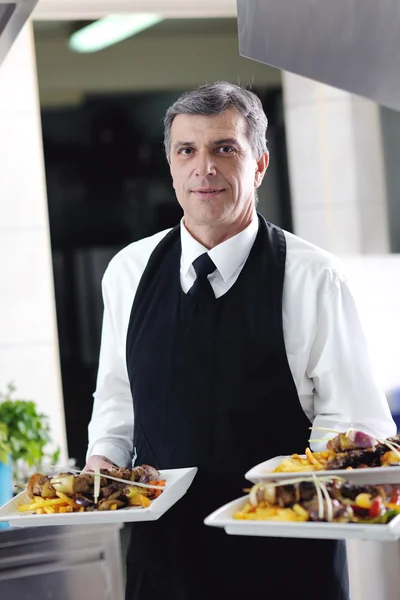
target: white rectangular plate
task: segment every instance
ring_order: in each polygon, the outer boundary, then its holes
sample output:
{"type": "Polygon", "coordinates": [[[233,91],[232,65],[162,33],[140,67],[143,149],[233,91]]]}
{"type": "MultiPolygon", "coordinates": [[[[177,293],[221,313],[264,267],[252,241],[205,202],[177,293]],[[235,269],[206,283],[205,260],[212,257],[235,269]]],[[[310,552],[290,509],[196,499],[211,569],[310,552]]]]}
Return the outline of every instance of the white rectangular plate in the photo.
{"type": "Polygon", "coordinates": [[[254,483],[260,482],[277,481],[291,479],[304,476],[309,478],[313,473],[319,476],[336,476],[341,477],[347,480],[363,484],[400,484],[400,467],[380,467],[370,468],[315,471],[294,472],[288,473],[285,472],[273,473],[273,470],[280,464],[283,459],[288,458],[288,456],[278,456],[263,462],[255,466],[245,474],[246,479],[254,483]]]}
{"type": "Polygon", "coordinates": [[[150,521],[157,520],[183,496],[190,486],[197,472],[197,467],[166,470],[160,471],[162,479],[166,479],[166,484],[161,495],[153,501],[148,508],[134,507],[111,511],[97,511],[46,515],[37,515],[30,512],[18,512],[18,505],[29,503],[30,499],[26,491],[19,494],[0,508],[0,521],[7,522],[14,527],[40,526],[112,523],[119,523],[141,521],[150,521]]]}
{"type": "Polygon", "coordinates": [[[233,514],[242,508],[248,499],[248,495],[237,499],[220,508],[207,517],[204,522],[208,526],[224,528],[227,534],[235,535],[298,538],[321,539],[356,539],[380,541],[395,541],[400,539],[400,515],[396,517],[387,525],[379,524],[338,523],[312,522],[286,522],[238,520],[233,518],[233,514]]]}

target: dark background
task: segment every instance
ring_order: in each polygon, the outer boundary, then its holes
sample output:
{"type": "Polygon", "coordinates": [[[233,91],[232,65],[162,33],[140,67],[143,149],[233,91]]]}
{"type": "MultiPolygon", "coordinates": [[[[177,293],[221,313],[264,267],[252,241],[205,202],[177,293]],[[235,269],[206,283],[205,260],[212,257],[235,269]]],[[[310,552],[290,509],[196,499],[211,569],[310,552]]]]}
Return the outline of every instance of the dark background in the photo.
{"type": "MultiPolygon", "coordinates": [[[[87,446],[87,428],[91,415],[96,378],[102,315],[101,278],[109,261],[121,248],[134,241],[177,224],[183,214],[176,200],[163,147],[163,117],[167,108],[183,91],[174,92],[87,97],[81,106],[42,110],[42,123],[58,325],[62,379],[69,455],[83,467],[87,446]]],[[[292,229],[281,90],[252,90],[260,96],[269,119],[268,142],[273,151],[273,189],[268,189],[268,174],[260,194],[260,212],[288,231],[292,229]]]]}

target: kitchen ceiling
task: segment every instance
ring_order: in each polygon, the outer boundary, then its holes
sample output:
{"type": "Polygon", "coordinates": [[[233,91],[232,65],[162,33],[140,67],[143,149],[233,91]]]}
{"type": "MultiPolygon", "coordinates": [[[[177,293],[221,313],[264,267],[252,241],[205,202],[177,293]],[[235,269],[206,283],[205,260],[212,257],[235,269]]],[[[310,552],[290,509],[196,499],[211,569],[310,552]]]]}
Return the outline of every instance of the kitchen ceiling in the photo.
{"type": "MultiPolygon", "coordinates": [[[[156,25],[137,34],[136,37],[176,37],[182,35],[197,35],[201,36],[212,35],[223,35],[230,34],[237,35],[237,18],[197,18],[193,19],[187,18],[174,19],[167,19],[156,25]]],[[[71,32],[77,28],[79,21],[58,20],[52,21],[48,21],[44,20],[40,21],[34,20],[34,30],[36,41],[42,41],[57,38],[68,38],[71,32]]]]}
{"type": "Polygon", "coordinates": [[[40,20],[94,20],[112,13],[154,12],[170,18],[210,18],[235,17],[237,13],[236,6],[236,0],[39,0],[34,13],[34,18],[40,20]]]}

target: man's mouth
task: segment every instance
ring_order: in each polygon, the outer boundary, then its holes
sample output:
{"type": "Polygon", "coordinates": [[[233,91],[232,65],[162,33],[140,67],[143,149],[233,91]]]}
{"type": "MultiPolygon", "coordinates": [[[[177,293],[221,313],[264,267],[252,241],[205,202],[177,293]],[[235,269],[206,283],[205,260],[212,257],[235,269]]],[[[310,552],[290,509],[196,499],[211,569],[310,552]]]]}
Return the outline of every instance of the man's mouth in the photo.
{"type": "Polygon", "coordinates": [[[191,191],[200,198],[210,198],[215,197],[224,191],[224,189],[212,188],[198,188],[191,191]]]}

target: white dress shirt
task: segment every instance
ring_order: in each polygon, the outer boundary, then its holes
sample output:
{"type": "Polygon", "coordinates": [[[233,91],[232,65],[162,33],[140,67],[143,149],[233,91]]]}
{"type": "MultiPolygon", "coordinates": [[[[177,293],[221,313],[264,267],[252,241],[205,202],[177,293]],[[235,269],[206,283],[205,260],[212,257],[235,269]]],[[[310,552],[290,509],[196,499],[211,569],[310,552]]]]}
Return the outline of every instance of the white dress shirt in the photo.
{"type": "MultiPolygon", "coordinates": [[[[315,427],[333,428],[342,431],[353,427],[381,437],[393,435],[397,432],[384,394],[375,381],[364,336],[353,299],[338,259],[323,250],[285,231],[287,248],[283,301],[283,330],[289,364],[303,410],[315,427]]],[[[126,342],[129,319],[136,290],[151,254],[168,230],[128,245],[112,259],[104,275],[102,284],[104,311],[99,367],[92,418],[89,427],[89,440],[88,457],[93,454],[104,455],[117,465],[130,465],[133,452],[133,404],[126,363],[126,342]]],[[[209,254],[218,269],[208,277],[217,298],[223,296],[236,281],[250,252],[258,231],[258,221],[256,217],[245,230],[210,250],[209,254]]],[[[180,270],[182,290],[187,293],[197,276],[191,263],[207,249],[192,237],[181,221],[182,252],[180,270]]],[[[309,438],[329,438],[336,434],[313,430],[309,438]]],[[[325,443],[310,444],[314,450],[323,449],[325,443]]],[[[285,423],[281,423],[282,435],[285,435],[285,423]]]]}

